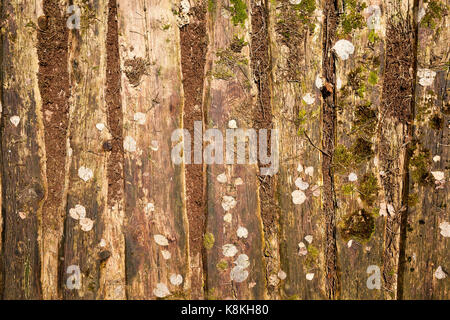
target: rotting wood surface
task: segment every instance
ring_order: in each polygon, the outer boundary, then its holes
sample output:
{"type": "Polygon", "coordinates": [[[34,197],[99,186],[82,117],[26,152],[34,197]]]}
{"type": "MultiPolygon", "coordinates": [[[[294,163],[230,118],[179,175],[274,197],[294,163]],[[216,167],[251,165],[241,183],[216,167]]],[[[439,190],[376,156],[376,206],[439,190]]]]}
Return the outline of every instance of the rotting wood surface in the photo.
{"type": "Polygon", "coordinates": [[[0,2],[0,69],[1,73],[0,128],[0,298],[10,299],[449,299],[448,239],[450,232],[448,207],[449,22],[450,6],[447,0],[409,1],[385,0],[181,0],[46,0],[34,1],[14,0],[0,2]],[[245,142],[247,163],[206,163],[214,155],[208,129],[218,129],[223,135],[223,150],[226,155],[226,132],[232,128],[256,130],[258,140],[245,142]],[[279,169],[269,176],[261,156],[279,149],[279,169]],[[257,161],[248,164],[248,151],[259,144],[257,161]],[[186,159],[189,154],[191,163],[175,164],[176,151],[186,159]],[[261,129],[269,130],[264,148],[260,145],[261,129]]]}

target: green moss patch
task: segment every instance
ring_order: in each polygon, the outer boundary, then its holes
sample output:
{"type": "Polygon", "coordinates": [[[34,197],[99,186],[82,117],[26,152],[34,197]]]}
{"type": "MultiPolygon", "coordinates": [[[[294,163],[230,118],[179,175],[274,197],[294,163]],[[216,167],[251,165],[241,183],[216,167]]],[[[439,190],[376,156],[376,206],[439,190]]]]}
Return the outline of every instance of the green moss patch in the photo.
{"type": "Polygon", "coordinates": [[[339,231],[343,239],[346,241],[353,239],[363,243],[369,241],[371,237],[375,230],[375,221],[374,216],[365,210],[361,209],[345,216],[342,220],[339,225],[339,231]]]}

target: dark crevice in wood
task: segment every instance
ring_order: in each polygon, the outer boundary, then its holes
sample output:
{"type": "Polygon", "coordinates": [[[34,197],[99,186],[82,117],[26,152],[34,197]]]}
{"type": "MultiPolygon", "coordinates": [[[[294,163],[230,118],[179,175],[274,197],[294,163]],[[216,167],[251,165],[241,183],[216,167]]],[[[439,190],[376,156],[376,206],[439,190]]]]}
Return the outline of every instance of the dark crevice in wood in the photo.
{"type": "MultiPolygon", "coordinates": [[[[199,120],[204,128],[203,105],[203,91],[204,85],[207,47],[208,43],[206,28],[206,6],[204,4],[191,8],[194,17],[191,22],[180,29],[181,59],[183,78],[183,86],[185,101],[184,105],[183,120],[184,128],[190,132],[192,138],[195,136],[194,129],[194,123],[199,120]]],[[[200,266],[199,277],[197,271],[191,273],[191,299],[201,299],[203,296],[203,285],[206,274],[206,264],[203,258],[206,254],[203,244],[203,238],[206,226],[206,177],[205,166],[202,164],[187,164],[185,170],[186,196],[186,208],[189,224],[189,244],[191,260],[196,256],[200,257],[200,266]]],[[[193,138],[191,147],[194,151],[194,140],[193,138]]]]}
{"type": "Polygon", "coordinates": [[[323,53],[323,76],[325,80],[325,84],[322,89],[323,102],[322,113],[322,141],[323,159],[322,163],[323,185],[323,201],[322,205],[325,218],[325,232],[326,236],[325,249],[326,289],[326,294],[329,299],[335,299],[339,298],[340,283],[339,276],[337,258],[336,229],[336,210],[337,206],[334,181],[333,158],[335,148],[336,132],[336,93],[335,89],[336,77],[336,72],[335,57],[332,51],[332,47],[335,40],[338,20],[338,0],[326,0],[324,4],[323,53]],[[332,88],[330,93],[329,88],[332,88]]]}
{"type": "MultiPolygon", "coordinates": [[[[38,43],[39,71],[38,77],[41,96],[44,119],[45,142],[47,179],[47,197],[44,201],[42,227],[43,233],[51,231],[56,235],[63,235],[64,219],[61,215],[62,204],[64,203],[64,185],[66,169],[67,143],[67,138],[69,122],[69,108],[70,86],[68,67],[68,29],[66,23],[66,18],[61,12],[65,12],[57,0],[43,0],[43,7],[44,15],[38,18],[41,22],[38,31],[38,43]]],[[[57,239],[59,244],[59,259],[64,256],[62,239],[57,239]]],[[[57,294],[61,294],[62,283],[58,283],[57,294]]],[[[45,242],[41,244],[45,248],[45,242]]],[[[58,269],[58,273],[64,272],[58,269]]]]}
{"type": "MultiPolygon", "coordinates": [[[[268,5],[267,1],[261,1],[251,0],[251,23],[252,27],[251,42],[251,67],[253,72],[253,76],[258,92],[257,101],[254,107],[253,118],[255,130],[266,129],[270,132],[273,127],[272,96],[271,88],[272,80],[271,78],[272,70],[269,45],[269,26],[268,5]]],[[[276,194],[275,178],[271,176],[258,176],[260,208],[264,234],[266,236],[279,232],[278,228],[279,224],[279,207],[276,201],[276,194]]],[[[271,148],[271,134],[268,134],[267,153],[270,154],[271,148]]],[[[262,163],[258,163],[260,168],[262,163]]],[[[266,279],[270,275],[266,274],[266,279]]],[[[270,257],[265,258],[270,260],[270,257]]],[[[267,236],[265,240],[268,241],[267,236]]]]}
{"type": "MultiPolygon", "coordinates": [[[[409,206],[408,202],[410,191],[410,161],[412,154],[412,147],[408,144],[407,149],[405,163],[403,169],[405,173],[403,181],[402,208],[404,208],[401,219],[400,236],[399,261],[398,268],[397,293],[397,300],[403,300],[404,284],[404,278],[407,266],[406,255],[406,248],[409,206]]],[[[419,24],[417,20],[419,8],[419,0],[414,0],[413,17],[413,25],[411,28],[413,31],[412,49],[413,59],[412,75],[417,75],[418,65],[418,61],[417,57],[418,53],[418,42],[419,24]]],[[[410,118],[407,126],[407,141],[411,141],[415,140],[415,132],[413,122],[415,118],[416,104],[416,96],[417,76],[413,76],[412,83],[412,97],[410,105],[410,118]]]]}
{"type": "MultiPolygon", "coordinates": [[[[106,91],[105,98],[107,109],[107,124],[113,140],[107,142],[109,151],[109,156],[107,162],[107,178],[108,182],[107,201],[108,211],[114,206],[122,205],[124,194],[125,183],[124,176],[124,162],[123,139],[123,115],[121,93],[121,73],[119,47],[119,42],[118,38],[119,34],[117,16],[117,0],[109,0],[108,5],[108,22],[106,40],[106,50],[107,54],[106,61],[106,91]]],[[[125,268],[125,283],[127,284],[127,271],[125,268]]],[[[124,255],[126,258],[126,251],[124,255]]],[[[129,292],[125,290],[126,294],[129,292]]]]}

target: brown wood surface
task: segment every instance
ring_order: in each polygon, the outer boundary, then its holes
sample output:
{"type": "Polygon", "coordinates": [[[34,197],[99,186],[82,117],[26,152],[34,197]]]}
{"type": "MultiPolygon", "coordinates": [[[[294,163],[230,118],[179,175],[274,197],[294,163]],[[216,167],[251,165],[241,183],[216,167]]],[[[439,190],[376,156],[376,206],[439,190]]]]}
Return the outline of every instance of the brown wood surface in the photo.
{"type": "MultiPolygon", "coordinates": [[[[445,0],[350,0],[346,1],[324,0],[230,0],[13,0],[0,2],[0,96],[0,298],[5,299],[449,299],[448,129],[449,115],[449,2],[445,0]],[[271,176],[263,175],[263,162],[246,163],[173,163],[173,149],[182,146],[183,156],[194,155],[194,137],[203,139],[208,129],[218,129],[224,139],[233,119],[239,129],[255,129],[259,139],[261,129],[270,130],[266,152],[276,145],[279,151],[279,170],[271,176]],[[80,7],[80,28],[67,28],[75,12],[67,9],[71,4],[80,7]],[[345,58],[335,46],[339,40],[349,41],[355,49],[345,58]],[[173,135],[176,129],[186,129],[190,136],[173,135]],[[374,287],[376,271],[380,270],[379,287],[374,287]],[[202,132],[193,132],[197,120],[202,132]]],[[[207,152],[212,145],[206,138],[199,144],[207,152]]]]}

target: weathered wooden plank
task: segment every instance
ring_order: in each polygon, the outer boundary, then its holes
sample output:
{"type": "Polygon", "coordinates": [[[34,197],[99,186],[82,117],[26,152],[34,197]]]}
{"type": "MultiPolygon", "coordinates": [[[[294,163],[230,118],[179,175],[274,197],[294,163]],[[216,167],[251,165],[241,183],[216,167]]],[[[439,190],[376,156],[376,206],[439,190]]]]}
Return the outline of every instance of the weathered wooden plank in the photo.
{"type": "MultiPolygon", "coordinates": [[[[208,59],[211,66],[206,104],[206,129],[218,129],[218,135],[207,138],[205,133],[205,155],[204,160],[207,164],[207,224],[204,244],[206,248],[207,273],[207,299],[263,299],[265,295],[265,274],[263,262],[263,238],[258,193],[257,171],[256,163],[237,164],[236,159],[225,164],[225,152],[220,153],[218,148],[225,150],[226,128],[236,126],[228,122],[234,120],[237,127],[243,129],[242,134],[247,129],[252,128],[252,111],[257,90],[254,86],[252,71],[249,64],[250,60],[249,36],[250,24],[249,13],[250,1],[232,1],[217,0],[211,2],[207,17],[208,21],[209,49],[208,59]],[[215,144],[215,158],[211,151],[215,144]]],[[[256,145],[256,141],[247,143],[256,145]]]]}
{"type": "Polygon", "coordinates": [[[266,250],[272,255],[279,249],[280,266],[274,265],[269,276],[269,291],[274,286],[281,294],[281,298],[304,299],[316,299],[325,298],[325,273],[323,253],[325,249],[324,221],[322,217],[320,197],[321,193],[322,177],[320,163],[323,155],[316,149],[320,144],[321,135],[320,114],[321,93],[315,84],[316,76],[321,74],[322,50],[322,24],[321,1],[303,1],[297,5],[292,5],[289,0],[283,1],[269,1],[271,52],[272,60],[274,127],[279,130],[280,168],[277,179],[277,191],[280,216],[274,227],[278,234],[271,234],[266,250]],[[288,276],[280,282],[276,274],[281,270],[288,276]]]}
{"type": "Polygon", "coordinates": [[[109,250],[111,239],[103,239],[104,228],[110,221],[105,220],[107,190],[105,169],[108,149],[104,146],[110,138],[110,134],[106,128],[102,129],[101,124],[106,123],[105,86],[106,64],[106,39],[108,15],[108,0],[101,1],[74,1],[73,5],[78,6],[81,12],[80,28],[74,28],[69,35],[69,70],[71,85],[69,139],[68,143],[69,167],[69,175],[64,240],[63,289],[64,299],[88,299],[103,298],[105,293],[100,292],[100,273],[105,267],[111,254],[109,250]]]}
{"type": "Polygon", "coordinates": [[[171,10],[179,10],[177,1],[162,1],[158,0],[142,1],[118,0],[120,54],[122,67],[122,98],[124,117],[125,187],[125,226],[126,248],[127,297],[133,299],[148,299],[158,297],[180,298],[187,297],[190,283],[189,275],[188,230],[185,209],[184,174],[184,166],[175,164],[171,160],[171,150],[179,141],[171,142],[172,133],[182,125],[183,96],[181,78],[180,49],[179,29],[177,23],[177,18],[171,10]],[[179,274],[185,280],[180,284],[177,280],[179,274]]]}
{"type": "Polygon", "coordinates": [[[403,272],[403,299],[449,299],[449,240],[448,185],[446,181],[448,176],[449,136],[448,126],[449,120],[449,57],[448,44],[450,40],[449,15],[449,1],[420,1],[418,9],[418,25],[417,72],[415,98],[415,127],[413,144],[411,146],[411,158],[409,167],[410,179],[408,200],[409,208],[408,215],[403,272]]]}
{"type": "Polygon", "coordinates": [[[382,274],[382,285],[384,290],[384,299],[397,299],[399,287],[398,272],[402,241],[401,236],[404,231],[407,208],[408,186],[408,160],[407,149],[412,137],[411,125],[413,100],[413,96],[415,48],[415,34],[413,24],[413,2],[387,1],[384,4],[386,15],[386,38],[385,65],[382,97],[378,115],[377,146],[379,181],[381,186],[380,193],[384,210],[379,212],[385,216],[385,227],[382,274]]]}
{"type": "Polygon", "coordinates": [[[378,215],[380,206],[376,150],[376,135],[378,110],[380,106],[383,78],[385,19],[380,1],[348,1],[340,14],[336,40],[342,43],[354,46],[354,52],[348,56],[343,56],[340,50],[333,50],[338,57],[336,64],[337,94],[337,142],[333,164],[335,175],[335,182],[338,207],[338,231],[337,235],[338,257],[341,286],[341,299],[382,299],[383,295],[375,280],[369,280],[369,287],[367,284],[368,278],[382,266],[384,230],[384,219],[378,215]]]}
{"type": "Polygon", "coordinates": [[[39,228],[42,217],[42,202],[45,192],[45,187],[42,157],[42,144],[43,140],[41,108],[42,102],[38,85],[37,25],[38,19],[35,3],[22,1],[2,2],[1,10],[2,22],[1,30],[2,34],[0,61],[2,75],[1,94],[2,115],[1,132],[1,165],[3,236],[1,252],[1,295],[3,299],[41,299],[39,245],[39,228]]]}

